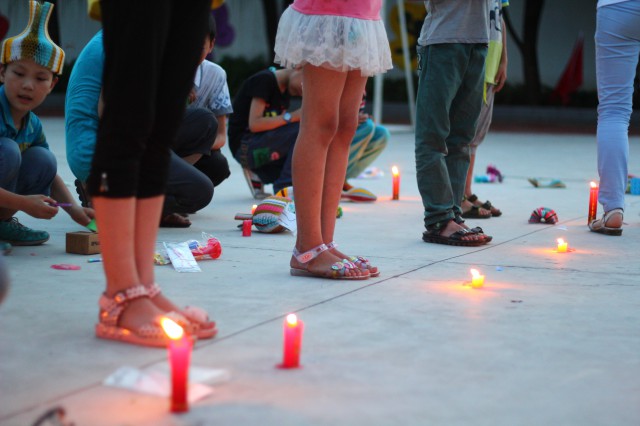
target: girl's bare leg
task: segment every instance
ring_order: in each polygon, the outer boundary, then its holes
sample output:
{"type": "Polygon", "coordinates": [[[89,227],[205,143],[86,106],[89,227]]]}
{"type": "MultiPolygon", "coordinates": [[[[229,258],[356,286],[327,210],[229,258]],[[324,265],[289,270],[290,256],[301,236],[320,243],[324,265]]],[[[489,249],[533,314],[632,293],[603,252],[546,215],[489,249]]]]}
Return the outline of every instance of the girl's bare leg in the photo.
{"type": "MultiPolygon", "coordinates": [[[[334,240],[334,236],[336,221],[336,211],[339,204],[347,168],[350,145],[358,125],[358,113],[367,79],[367,77],[362,77],[360,71],[348,71],[338,110],[339,114],[337,131],[329,147],[326,163],[324,181],[323,200],[321,218],[323,241],[328,244],[334,240]]],[[[342,259],[349,257],[337,249],[333,249],[332,253],[342,259]]]]}
{"type": "MultiPolygon", "coordinates": [[[[95,209],[104,269],[106,278],[106,284],[105,295],[112,297],[119,292],[142,283],[138,272],[135,239],[136,229],[137,201],[135,197],[121,198],[110,198],[95,196],[92,200],[95,209]]],[[[157,316],[163,313],[149,298],[140,298],[131,302],[121,317],[119,325],[134,330],[150,322],[157,316]]],[[[159,218],[153,223],[158,224],[159,218]]]]}
{"type": "MultiPolygon", "coordinates": [[[[292,165],[296,204],[296,212],[298,228],[296,247],[300,252],[304,252],[324,243],[322,218],[331,207],[323,206],[327,199],[335,197],[335,202],[330,202],[333,206],[333,225],[327,224],[333,228],[335,224],[335,215],[346,168],[346,153],[344,156],[341,175],[329,177],[332,186],[338,181],[337,188],[330,188],[326,197],[324,194],[327,176],[336,172],[332,167],[327,173],[326,165],[329,158],[329,149],[338,131],[341,112],[341,101],[348,74],[310,65],[305,65],[303,72],[303,112],[299,134],[296,143],[292,165]]],[[[312,272],[321,274],[330,270],[332,264],[342,259],[327,251],[303,266],[292,256],[291,267],[305,268],[312,272]]],[[[363,275],[361,271],[355,269],[346,271],[347,276],[363,275]]]]}

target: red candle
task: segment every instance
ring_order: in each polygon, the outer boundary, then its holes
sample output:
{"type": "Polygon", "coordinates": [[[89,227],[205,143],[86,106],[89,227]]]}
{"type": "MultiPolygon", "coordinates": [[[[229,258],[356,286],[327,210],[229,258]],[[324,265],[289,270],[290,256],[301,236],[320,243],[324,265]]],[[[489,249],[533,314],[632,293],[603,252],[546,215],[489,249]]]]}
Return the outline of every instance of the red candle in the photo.
{"type": "Polygon", "coordinates": [[[245,237],[249,237],[251,236],[252,228],[252,220],[243,220],[242,231],[242,236],[245,237]]]}
{"type": "Polygon", "coordinates": [[[284,347],[283,362],[280,367],[283,368],[298,368],[300,365],[300,356],[302,336],[304,326],[303,322],[298,320],[296,314],[288,314],[284,323],[284,347]]]}
{"type": "Polygon", "coordinates": [[[399,200],[399,198],[400,176],[399,171],[397,166],[393,166],[392,169],[393,188],[392,195],[392,200],[399,200]]]}
{"type": "Polygon", "coordinates": [[[588,224],[595,220],[597,215],[598,191],[598,186],[596,182],[592,181],[590,184],[589,208],[588,211],[588,224]]]}
{"type": "Polygon", "coordinates": [[[162,318],[161,324],[165,332],[170,339],[168,347],[172,381],[171,408],[171,412],[179,413],[188,411],[188,384],[189,366],[192,346],[193,342],[189,336],[185,334],[181,326],[168,318],[162,318]]]}

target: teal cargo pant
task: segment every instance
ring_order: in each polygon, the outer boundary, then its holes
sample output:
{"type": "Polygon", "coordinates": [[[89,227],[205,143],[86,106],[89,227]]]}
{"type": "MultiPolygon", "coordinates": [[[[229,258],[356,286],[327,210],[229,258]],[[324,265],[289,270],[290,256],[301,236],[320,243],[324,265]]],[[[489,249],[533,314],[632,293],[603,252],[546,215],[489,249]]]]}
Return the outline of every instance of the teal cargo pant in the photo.
{"type": "Polygon", "coordinates": [[[419,76],[416,115],[415,148],[417,181],[425,212],[424,222],[426,226],[451,219],[462,213],[460,206],[463,198],[466,175],[469,167],[469,146],[475,134],[476,124],[481,110],[483,94],[484,68],[487,46],[483,44],[435,44],[427,46],[418,46],[419,76]]]}

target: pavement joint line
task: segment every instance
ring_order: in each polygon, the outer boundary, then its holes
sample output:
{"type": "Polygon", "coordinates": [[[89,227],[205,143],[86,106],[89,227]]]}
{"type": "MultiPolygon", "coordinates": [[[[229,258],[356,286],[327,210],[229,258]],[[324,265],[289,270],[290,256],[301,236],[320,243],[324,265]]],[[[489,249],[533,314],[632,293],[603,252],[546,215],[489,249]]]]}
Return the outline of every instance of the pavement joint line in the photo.
{"type": "MultiPolygon", "coordinates": [[[[572,272],[579,272],[587,274],[598,275],[616,275],[631,276],[634,274],[629,274],[621,272],[609,272],[587,271],[577,269],[565,268],[538,267],[530,266],[509,265],[499,264],[472,263],[475,265],[493,267],[498,267],[514,269],[534,270],[545,271],[572,272]]],[[[464,262],[449,262],[457,265],[470,265],[470,263],[464,262]]]]}

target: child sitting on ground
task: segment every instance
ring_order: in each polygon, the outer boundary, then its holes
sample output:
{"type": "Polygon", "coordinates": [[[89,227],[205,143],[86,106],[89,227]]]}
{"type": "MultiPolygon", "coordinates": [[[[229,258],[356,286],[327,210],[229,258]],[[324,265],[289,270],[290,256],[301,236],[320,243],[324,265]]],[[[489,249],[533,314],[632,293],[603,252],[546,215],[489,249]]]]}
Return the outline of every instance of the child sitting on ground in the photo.
{"type": "Polygon", "coordinates": [[[79,225],[87,225],[94,216],[94,210],[77,205],[57,172],[56,160],[47,143],[40,120],[32,111],[41,104],[56,84],[63,67],[64,51],[48,37],[47,24],[53,4],[30,1],[30,19],[26,29],[17,36],[6,39],[2,44],[0,63],[0,110],[0,195],[0,241],[23,246],[42,244],[50,238],[46,231],[34,230],[22,225],[14,215],[18,210],[36,218],[49,219],[58,214],[60,204],[79,225]]]}

